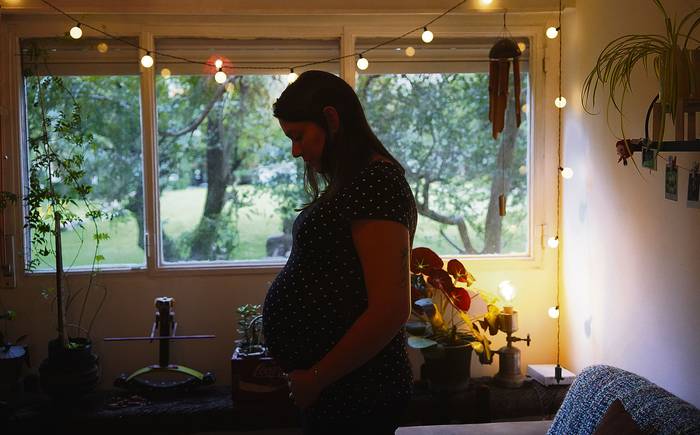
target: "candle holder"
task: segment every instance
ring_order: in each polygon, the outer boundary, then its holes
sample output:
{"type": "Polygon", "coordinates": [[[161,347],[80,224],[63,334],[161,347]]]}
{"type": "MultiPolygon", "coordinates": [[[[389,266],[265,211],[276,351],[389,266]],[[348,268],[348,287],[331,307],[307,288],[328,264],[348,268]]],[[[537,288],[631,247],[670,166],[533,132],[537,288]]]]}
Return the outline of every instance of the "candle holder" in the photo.
{"type": "Polygon", "coordinates": [[[498,328],[507,334],[506,345],[502,347],[496,352],[499,356],[499,372],[495,375],[494,380],[497,385],[509,388],[519,388],[523,383],[525,378],[521,371],[520,357],[521,351],[512,344],[518,341],[525,341],[529,347],[531,339],[529,333],[525,339],[511,335],[518,330],[518,320],[517,312],[510,307],[505,307],[498,317],[498,328]]]}

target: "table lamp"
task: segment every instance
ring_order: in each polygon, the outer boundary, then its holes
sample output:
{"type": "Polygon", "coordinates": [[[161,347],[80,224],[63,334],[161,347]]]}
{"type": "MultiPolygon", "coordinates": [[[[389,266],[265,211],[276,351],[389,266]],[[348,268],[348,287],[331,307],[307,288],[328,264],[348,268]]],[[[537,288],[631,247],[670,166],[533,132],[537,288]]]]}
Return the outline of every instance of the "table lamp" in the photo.
{"type": "Polygon", "coordinates": [[[518,348],[513,346],[513,343],[519,341],[525,341],[529,347],[531,339],[529,333],[525,339],[511,335],[518,330],[517,311],[513,310],[512,302],[517,292],[516,288],[508,281],[504,281],[499,284],[499,292],[505,301],[504,307],[498,318],[498,328],[507,334],[506,345],[502,347],[496,352],[499,356],[499,372],[495,375],[494,380],[498,385],[509,388],[519,388],[523,383],[525,378],[521,372],[520,357],[521,352],[518,348]]]}

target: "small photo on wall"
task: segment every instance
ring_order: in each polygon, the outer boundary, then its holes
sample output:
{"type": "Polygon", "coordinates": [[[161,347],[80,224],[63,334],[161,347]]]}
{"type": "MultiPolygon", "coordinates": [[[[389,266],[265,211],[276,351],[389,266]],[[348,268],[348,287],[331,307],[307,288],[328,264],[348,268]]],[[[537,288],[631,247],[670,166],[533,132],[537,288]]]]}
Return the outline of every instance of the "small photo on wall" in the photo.
{"type": "Polygon", "coordinates": [[[652,170],[657,170],[657,149],[644,147],[642,150],[642,166],[648,168],[652,170]]]}
{"type": "Polygon", "coordinates": [[[678,168],[676,164],[676,156],[669,156],[667,162],[666,166],[665,181],[665,197],[670,200],[677,201],[678,197],[678,168]]]}
{"type": "Polygon", "coordinates": [[[687,206],[693,208],[700,208],[700,171],[698,168],[698,164],[696,164],[693,170],[690,172],[688,184],[688,189],[687,206]]]}

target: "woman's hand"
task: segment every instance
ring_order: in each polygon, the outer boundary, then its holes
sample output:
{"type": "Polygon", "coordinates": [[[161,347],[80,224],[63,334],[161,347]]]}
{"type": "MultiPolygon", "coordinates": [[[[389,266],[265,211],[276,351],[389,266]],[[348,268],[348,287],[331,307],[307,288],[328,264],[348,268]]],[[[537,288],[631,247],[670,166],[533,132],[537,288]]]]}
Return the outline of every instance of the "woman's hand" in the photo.
{"type": "Polygon", "coordinates": [[[322,386],[319,383],[317,378],[311,370],[295,370],[288,374],[288,384],[291,392],[290,397],[298,408],[305,409],[314,403],[318,398],[322,390],[322,386]]]}

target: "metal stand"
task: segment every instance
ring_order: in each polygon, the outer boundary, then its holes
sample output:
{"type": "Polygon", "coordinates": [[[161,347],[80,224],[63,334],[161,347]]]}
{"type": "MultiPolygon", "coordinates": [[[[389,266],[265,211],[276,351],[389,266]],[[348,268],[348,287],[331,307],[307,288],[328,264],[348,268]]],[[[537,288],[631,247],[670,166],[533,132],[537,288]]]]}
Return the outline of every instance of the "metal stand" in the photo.
{"type": "Polygon", "coordinates": [[[517,312],[509,313],[499,313],[499,329],[503,331],[507,334],[507,344],[495,352],[499,354],[499,371],[494,378],[494,382],[498,385],[508,388],[519,388],[523,383],[525,378],[521,371],[520,356],[521,351],[511,344],[518,341],[525,341],[529,347],[531,339],[529,333],[526,339],[519,338],[512,335],[518,329],[517,320],[517,312]]]}
{"type": "Polygon", "coordinates": [[[159,340],[159,363],[138,369],[130,375],[123,374],[115,380],[114,385],[123,388],[139,390],[188,390],[201,385],[209,385],[214,383],[215,377],[211,372],[203,373],[185,366],[170,364],[170,340],[201,339],[215,338],[215,335],[200,335],[176,336],[177,323],[175,319],[175,313],[173,309],[174,299],[170,297],[160,297],[155,299],[156,313],[150,336],[146,337],[133,337],[105,338],[105,341],[128,341],[159,340]],[[164,380],[149,379],[146,375],[165,376],[164,380]],[[176,379],[167,379],[172,375],[176,379]],[[158,329],[158,336],[154,335],[158,329]]]}

